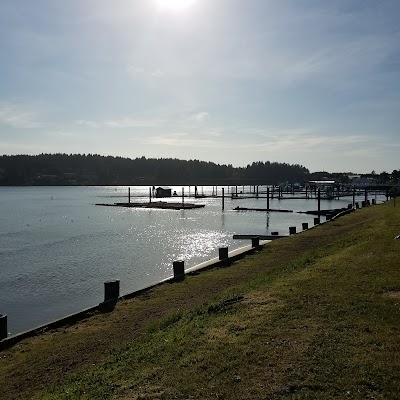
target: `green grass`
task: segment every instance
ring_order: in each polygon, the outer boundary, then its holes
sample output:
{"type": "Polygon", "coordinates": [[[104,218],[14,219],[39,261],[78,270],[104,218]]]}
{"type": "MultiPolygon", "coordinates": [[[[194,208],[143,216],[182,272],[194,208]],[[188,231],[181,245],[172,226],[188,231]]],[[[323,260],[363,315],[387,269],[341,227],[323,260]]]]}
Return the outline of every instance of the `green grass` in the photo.
{"type": "Polygon", "coordinates": [[[187,278],[182,282],[157,288],[149,294],[119,304],[113,313],[95,316],[77,325],[28,340],[0,354],[0,387],[4,388],[4,399],[30,398],[39,399],[354,399],[398,399],[400,390],[399,356],[400,306],[400,240],[393,240],[400,232],[400,209],[389,203],[362,210],[307,232],[271,243],[258,253],[228,267],[204,272],[187,278]]]}

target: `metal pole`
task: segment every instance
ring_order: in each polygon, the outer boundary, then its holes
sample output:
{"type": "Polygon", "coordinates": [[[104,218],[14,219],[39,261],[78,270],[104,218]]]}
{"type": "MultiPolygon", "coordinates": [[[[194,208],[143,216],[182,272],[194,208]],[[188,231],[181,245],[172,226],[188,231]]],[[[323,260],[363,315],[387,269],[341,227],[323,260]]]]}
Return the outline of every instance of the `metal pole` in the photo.
{"type": "Polygon", "coordinates": [[[151,187],[149,189],[149,202],[151,203],[152,202],[152,198],[151,187]]]}
{"type": "Polygon", "coordinates": [[[270,198],[269,200],[270,194],[270,190],[268,186],[267,189],[267,210],[271,209],[270,208],[270,202],[269,204],[270,198]]]}
{"type": "Polygon", "coordinates": [[[182,186],[182,205],[184,209],[184,189],[182,186]]]}
{"type": "Polygon", "coordinates": [[[225,194],[225,190],[226,189],[222,188],[222,210],[224,210],[224,204],[225,194]]]}
{"type": "Polygon", "coordinates": [[[131,199],[131,190],[129,186],[128,191],[128,202],[130,205],[131,199]]]}

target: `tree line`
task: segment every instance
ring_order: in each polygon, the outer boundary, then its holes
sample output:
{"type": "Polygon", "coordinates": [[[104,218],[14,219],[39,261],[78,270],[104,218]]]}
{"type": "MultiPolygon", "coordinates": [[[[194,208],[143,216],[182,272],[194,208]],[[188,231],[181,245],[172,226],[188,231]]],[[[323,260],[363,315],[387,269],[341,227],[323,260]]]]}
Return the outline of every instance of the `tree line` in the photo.
{"type": "Polygon", "coordinates": [[[254,162],[244,167],[234,167],[230,164],[224,165],[196,160],[183,160],[168,158],[150,158],[142,157],[133,159],[120,157],[104,156],[96,154],[41,154],[39,155],[6,155],[0,156],[0,185],[164,185],[181,185],[277,184],[281,182],[305,182],[309,176],[309,170],[302,165],[273,162],[254,162]]]}

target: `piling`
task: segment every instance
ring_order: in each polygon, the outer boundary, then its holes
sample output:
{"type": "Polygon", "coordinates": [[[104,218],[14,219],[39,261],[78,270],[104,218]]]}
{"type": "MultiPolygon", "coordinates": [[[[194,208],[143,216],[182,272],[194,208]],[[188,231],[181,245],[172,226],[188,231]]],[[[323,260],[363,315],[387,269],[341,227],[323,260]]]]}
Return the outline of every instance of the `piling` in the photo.
{"type": "Polygon", "coordinates": [[[224,210],[225,195],[225,190],[226,189],[222,188],[222,210],[224,210]]]}
{"type": "Polygon", "coordinates": [[[309,226],[308,227],[308,223],[304,222],[302,224],[302,228],[303,230],[307,230],[309,226]]]}
{"type": "Polygon", "coordinates": [[[7,325],[7,315],[5,314],[0,314],[0,340],[7,338],[8,334],[7,325]]]}
{"type": "Polygon", "coordinates": [[[259,242],[260,238],[259,240],[259,236],[254,236],[256,237],[252,237],[252,247],[258,247],[260,245],[259,242]]]}
{"type": "Polygon", "coordinates": [[[320,224],[320,218],[319,217],[315,217],[314,220],[314,225],[316,225],[320,224]]]}
{"type": "Polygon", "coordinates": [[[152,190],[150,186],[149,191],[149,203],[153,202],[152,201],[152,190]]]}
{"type": "Polygon", "coordinates": [[[365,206],[363,206],[364,208],[367,204],[368,198],[368,192],[366,187],[365,192],[365,201],[364,199],[365,203],[365,206]]]}
{"type": "Polygon", "coordinates": [[[118,280],[112,280],[114,281],[110,281],[104,282],[104,302],[115,300],[119,299],[120,291],[120,281],[118,280]]]}
{"type": "Polygon", "coordinates": [[[258,199],[259,195],[259,187],[257,184],[256,192],[256,196],[258,199]]]}
{"type": "Polygon", "coordinates": [[[184,189],[182,186],[182,205],[184,209],[184,189]]]}
{"type": "Polygon", "coordinates": [[[354,186],[353,189],[353,201],[352,202],[354,207],[355,203],[355,196],[356,190],[354,186]]]}
{"type": "Polygon", "coordinates": [[[219,260],[224,260],[228,259],[228,247],[223,247],[219,248],[219,260]]]}
{"type": "MultiPolygon", "coordinates": [[[[131,199],[131,190],[129,186],[128,191],[128,202],[130,205],[131,199]]],[[[151,192],[151,189],[150,190],[151,192]]]]}
{"type": "Polygon", "coordinates": [[[173,262],[173,268],[174,278],[181,277],[184,275],[184,261],[182,260],[178,260],[173,262]]]}
{"type": "Polygon", "coordinates": [[[296,227],[289,227],[289,234],[291,235],[296,234],[296,227]]]}
{"type": "Polygon", "coordinates": [[[318,217],[320,217],[321,207],[321,191],[319,187],[318,189],[318,217]]]}
{"type": "Polygon", "coordinates": [[[267,188],[267,208],[269,211],[270,207],[270,190],[268,186],[267,188]]]}

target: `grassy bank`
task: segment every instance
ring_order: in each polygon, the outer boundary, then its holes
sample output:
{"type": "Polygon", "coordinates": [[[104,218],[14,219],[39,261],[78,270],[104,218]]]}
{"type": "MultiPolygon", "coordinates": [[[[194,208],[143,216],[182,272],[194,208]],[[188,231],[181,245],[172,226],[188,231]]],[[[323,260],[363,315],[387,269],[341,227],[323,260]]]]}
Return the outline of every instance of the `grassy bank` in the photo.
{"type": "Polygon", "coordinates": [[[272,242],[256,254],[223,269],[215,269],[188,277],[182,282],[161,286],[135,299],[118,303],[113,313],[96,315],[76,325],[48,333],[22,342],[11,349],[0,353],[0,377],[1,399],[103,399],[110,398],[133,399],[308,399],[397,399],[400,391],[400,374],[398,369],[400,320],[400,240],[393,240],[400,232],[400,208],[388,203],[365,209],[301,234],[272,242]]]}

